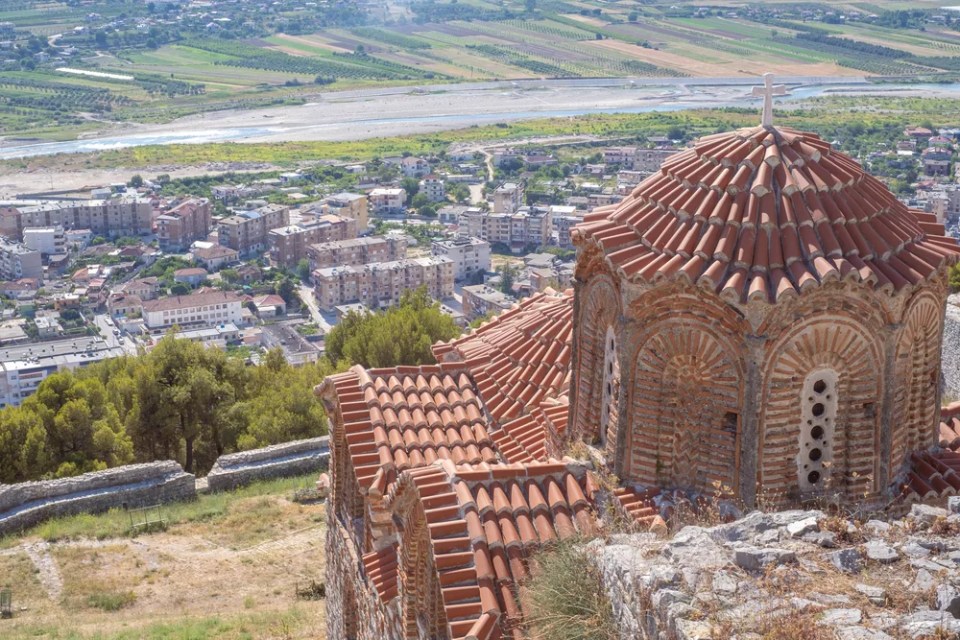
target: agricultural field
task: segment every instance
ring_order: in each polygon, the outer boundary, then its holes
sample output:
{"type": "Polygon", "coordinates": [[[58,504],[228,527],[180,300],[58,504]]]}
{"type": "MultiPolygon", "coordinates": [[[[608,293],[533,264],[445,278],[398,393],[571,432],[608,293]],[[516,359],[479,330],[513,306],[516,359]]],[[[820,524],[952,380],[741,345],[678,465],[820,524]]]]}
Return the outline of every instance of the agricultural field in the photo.
{"type": "Polygon", "coordinates": [[[314,476],[259,483],[233,492],[203,496],[196,502],[174,504],[160,509],[167,526],[131,534],[128,514],[118,510],[100,515],[82,515],[50,521],[19,537],[0,538],[0,586],[13,588],[15,616],[9,620],[0,620],[0,635],[6,640],[36,639],[61,640],[183,640],[268,638],[307,639],[324,638],[324,601],[311,598],[310,584],[322,584],[324,572],[324,504],[300,504],[291,500],[295,490],[313,484],[314,476]]]}
{"type": "Polygon", "coordinates": [[[960,12],[938,11],[943,2],[800,3],[780,1],[751,5],[722,1],[700,10],[694,2],[601,2],[597,0],[439,0],[387,3],[382,9],[339,14],[327,7],[306,11],[304,3],[284,0],[276,16],[257,21],[246,11],[253,3],[230,3],[239,14],[226,29],[168,5],[162,21],[149,13],[130,18],[131,5],[121,0],[95,0],[82,6],[55,0],[11,0],[0,7],[0,24],[13,23],[14,51],[21,51],[19,60],[6,60],[0,48],[0,136],[11,138],[66,139],[90,131],[106,132],[120,122],[159,122],[206,111],[303,103],[326,91],[389,85],[414,85],[502,79],[622,77],[637,78],[756,76],[767,71],[786,76],[890,77],[900,80],[953,80],[960,71],[960,12]],[[22,53],[27,46],[55,59],[69,47],[72,55],[64,67],[128,77],[127,79],[64,74],[56,61],[38,65],[22,53]]]}

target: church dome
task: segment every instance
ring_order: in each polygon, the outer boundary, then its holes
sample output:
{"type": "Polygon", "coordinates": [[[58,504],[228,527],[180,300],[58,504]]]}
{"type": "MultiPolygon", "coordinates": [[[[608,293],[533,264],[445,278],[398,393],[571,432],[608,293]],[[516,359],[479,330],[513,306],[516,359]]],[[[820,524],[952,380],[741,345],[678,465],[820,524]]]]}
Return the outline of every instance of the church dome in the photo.
{"type": "Polygon", "coordinates": [[[625,279],[638,282],[656,282],[680,278],[714,290],[726,300],[742,303],[755,300],[775,302],[832,280],[854,281],[891,294],[929,279],[946,263],[956,262],[958,247],[932,215],[907,208],[878,180],[865,172],[856,162],[813,134],[781,127],[763,126],[704,137],[692,148],[671,156],[657,173],[640,183],[624,201],[592,211],[572,233],[580,246],[593,242],[601,249],[610,265],[625,279]]]}

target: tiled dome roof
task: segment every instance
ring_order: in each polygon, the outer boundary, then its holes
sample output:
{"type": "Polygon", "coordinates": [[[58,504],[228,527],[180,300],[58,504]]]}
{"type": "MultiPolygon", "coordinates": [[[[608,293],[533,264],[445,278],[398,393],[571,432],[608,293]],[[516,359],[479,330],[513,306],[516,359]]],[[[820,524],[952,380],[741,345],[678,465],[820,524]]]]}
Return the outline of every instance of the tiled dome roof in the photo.
{"type": "Polygon", "coordinates": [[[946,262],[956,262],[959,248],[930,214],[908,209],[879,181],[866,173],[857,163],[815,135],[784,128],[758,127],[704,137],[693,148],[670,157],[658,172],[638,185],[631,195],[618,204],[594,209],[572,233],[579,244],[593,240],[602,248],[610,264],[628,280],[652,282],[679,277],[716,290],[723,298],[736,302],[752,300],[775,301],[833,279],[852,280],[892,292],[928,279],[946,262]]]}

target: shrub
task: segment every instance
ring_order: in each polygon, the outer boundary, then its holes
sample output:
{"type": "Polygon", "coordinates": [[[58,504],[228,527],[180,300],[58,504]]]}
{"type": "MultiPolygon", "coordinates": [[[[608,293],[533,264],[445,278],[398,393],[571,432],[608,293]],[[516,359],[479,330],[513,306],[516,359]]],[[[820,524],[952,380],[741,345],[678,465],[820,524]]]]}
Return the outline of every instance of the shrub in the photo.
{"type": "Polygon", "coordinates": [[[582,549],[568,542],[536,556],[538,569],[528,584],[529,594],[529,622],[532,637],[553,640],[613,640],[619,637],[617,629],[613,621],[612,610],[603,588],[599,572],[589,560],[582,549]]]}

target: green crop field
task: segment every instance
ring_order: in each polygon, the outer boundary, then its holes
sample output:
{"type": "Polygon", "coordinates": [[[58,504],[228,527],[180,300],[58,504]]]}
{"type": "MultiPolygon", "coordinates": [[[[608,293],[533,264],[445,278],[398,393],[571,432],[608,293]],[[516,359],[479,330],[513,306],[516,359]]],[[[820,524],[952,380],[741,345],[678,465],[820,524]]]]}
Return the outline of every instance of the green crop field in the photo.
{"type": "Polygon", "coordinates": [[[54,56],[67,44],[77,51],[67,62],[36,65],[32,59],[0,71],[0,136],[65,138],[112,121],[152,122],[210,110],[243,108],[310,101],[318,92],[374,86],[550,77],[709,77],[756,76],[766,71],[793,76],[884,76],[922,80],[951,79],[960,71],[960,14],[941,25],[930,20],[938,5],[932,2],[811,3],[773,2],[748,7],[722,0],[705,10],[685,0],[633,4],[580,0],[508,0],[500,4],[484,0],[418,0],[364,16],[328,14],[333,8],[293,9],[259,26],[250,18],[228,36],[202,23],[169,31],[147,13],[132,19],[133,6],[125,0],[92,0],[80,6],[55,0],[9,0],[0,7],[0,22],[14,23],[14,45],[44,48],[54,56]],[[130,81],[68,75],[56,71],[57,65],[135,77],[130,81]],[[292,30],[283,26],[309,19],[328,26],[292,30]],[[822,19],[829,11],[842,11],[850,17],[846,22],[822,19]],[[94,37],[95,26],[109,20],[114,27],[94,37]]]}

